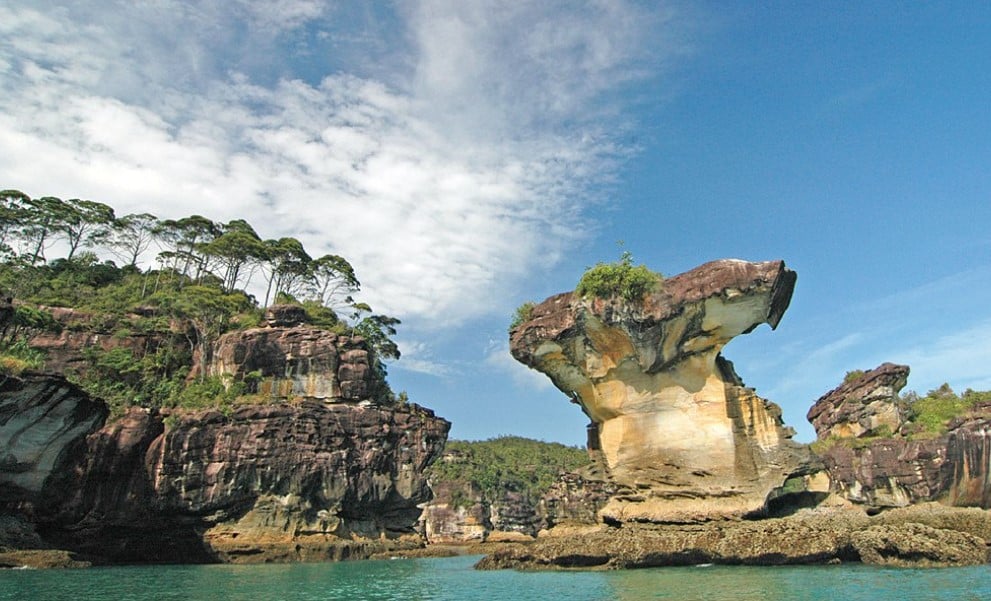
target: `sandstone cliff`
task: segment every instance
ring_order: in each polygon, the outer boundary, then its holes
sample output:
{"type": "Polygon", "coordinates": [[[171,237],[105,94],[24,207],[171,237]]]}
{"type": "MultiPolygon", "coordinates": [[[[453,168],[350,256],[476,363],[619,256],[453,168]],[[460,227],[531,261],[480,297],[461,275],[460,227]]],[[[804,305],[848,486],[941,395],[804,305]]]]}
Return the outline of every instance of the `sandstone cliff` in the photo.
{"type": "Polygon", "coordinates": [[[854,377],[818,399],[807,415],[820,440],[818,451],[827,467],[832,481],[833,491],[849,500],[875,510],[937,500],[949,505],[991,508],[991,406],[978,405],[949,424],[946,433],[924,434],[911,421],[909,404],[898,395],[909,375],[909,367],[887,363],[854,377]]]}
{"type": "Polygon", "coordinates": [[[18,539],[71,550],[100,561],[120,562],[289,561],[366,557],[377,551],[423,545],[423,538],[415,529],[422,505],[432,497],[423,471],[442,451],[450,424],[423,407],[406,403],[383,403],[373,395],[387,389],[381,372],[370,367],[368,348],[360,337],[341,337],[299,324],[230,334],[218,342],[213,366],[233,366],[232,379],[254,371],[262,392],[219,410],[129,409],[122,418],[102,428],[108,408],[56,375],[38,376],[29,382],[7,379],[0,390],[0,500],[11,524],[36,528],[38,536],[0,537],[0,541],[18,539]]]}
{"type": "Polygon", "coordinates": [[[613,298],[579,298],[573,293],[557,294],[535,307],[529,319],[511,331],[511,351],[517,360],[548,375],[554,384],[590,417],[590,444],[620,491],[600,513],[604,520],[688,521],[765,513],[774,509],[772,502],[787,505],[786,491],[822,493],[823,483],[811,481],[821,465],[805,446],[791,441],[793,431],[782,424],[780,409],[747,389],[720,352],[728,341],[765,323],[775,328],[789,304],[797,275],[780,261],[757,263],[722,259],[668,279],[639,303],[613,298]]]}

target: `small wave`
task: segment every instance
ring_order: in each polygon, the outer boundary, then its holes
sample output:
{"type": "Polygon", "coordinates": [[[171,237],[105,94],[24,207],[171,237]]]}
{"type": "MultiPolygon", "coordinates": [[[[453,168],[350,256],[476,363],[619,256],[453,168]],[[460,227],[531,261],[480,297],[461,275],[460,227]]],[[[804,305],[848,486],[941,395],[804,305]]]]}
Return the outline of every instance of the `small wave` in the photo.
{"type": "Polygon", "coordinates": [[[711,563],[703,563],[699,564],[696,564],[692,567],[701,568],[706,568],[711,567],[715,564],[711,563]]]}

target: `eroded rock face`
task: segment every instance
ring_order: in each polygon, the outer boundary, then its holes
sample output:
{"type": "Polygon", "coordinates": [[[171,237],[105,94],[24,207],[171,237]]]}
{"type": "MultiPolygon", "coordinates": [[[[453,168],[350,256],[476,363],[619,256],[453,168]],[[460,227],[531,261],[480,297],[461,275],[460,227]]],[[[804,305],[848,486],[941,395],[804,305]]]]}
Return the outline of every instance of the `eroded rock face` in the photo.
{"type": "Polygon", "coordinates": [[[812,424],[820,440],[835,437],[845,438],[877,435],[883,432],[889,435],[897,433],[905,422],[908,414],[907,405],[899,399],[898,393],[906,384],[910,370],[908,366],[885,363],[878,367],[851,379],[819,398],[806,415],[812,424]]]}
{"type": "Polygon", "coordinates": [[[957,506],[979,507],[991,510],[991,402],[975,408],[971,414],[953,423],[948,436],[946,452],[948,471],[947,503],[957,506]]]}
{"type": "Polygon", "coordinates": [[[418,542],[414,529],[420,511],[417,506],[431,497],[423,472],[442,450],[450,424],[415,404],[386,408],[309,401],[296,406],[285,404],[241,407],[228,417],[212,410],[169,419],[169,426],[161,414],[133,408],[123,419],[91,436],[78,492],[48,528],[63,546],[119,561],[243,561],[329,559],[361,555],[364,543],[372,553],[376,539],[418,542]]]}
{"type": "Polygon", "coordinates": [[[26,502],[35,505],[52,505],[62,499],[71,480],[72,467],[84,452],[86,436],[102,426],[109,413],[105,404],[91,398],[81,389],[59,377],[36,374],[17,378],[0,378],[0,503],[13,504],[26,502]]]}
{"type": "Polygon", "coordinates": [[[843,384],[819,399],[807,415],[815,427],[819,438],[826,443],[819,453],[829,472],[834,492],[853,502],[874,509],[885,509],[936,500],[952,506],[991,508],[991,405],[974,407],[971,411],[950,423],[947,433],[932,437],[906,434],[908,408],[897,394],[906,383],[909,367],[886,363],[843,384]]]}
{"type": "Polygon", "coordinates": [[[601,511],[604,520],[688,521],[763,512],[770,494],[790,479],[814,473],[820,466],[805,446],[790,441],[793,431],[783,425],[779,408],[748,390],[719,352],[728,341],[765,323],[776,328],[790,300],[797,275],[780,261],[753,263],[735,260],[714,261],[667,280],[641,302],[626,302],[619,299],[582,299],[569,292],[549,298],[533,310],[531,319],[511,332],[511,351],[517,360],[548,375],[560,390],[580,406],[592,421],[590,443],[608,469],[612,481],[626,488],[601,511]]]}
{"type": "MultiPolygon", "coordinates": [[[[340,336],[332,332],[300,324],[295,324],[291,327],[266,327],[228,333],[220,338],[214,348],[207,374],[230,378],[234,381],[251,380],[255,392],[270,398],[300,398],[330,400],[357,401],[376,398],[386,385],[380,375],[370,366],[370,356],[363,339],[358,336],[340,336]]],[[[287,322],[288,318],[283,312],[274,318],[279,323],[287,322]]]]}

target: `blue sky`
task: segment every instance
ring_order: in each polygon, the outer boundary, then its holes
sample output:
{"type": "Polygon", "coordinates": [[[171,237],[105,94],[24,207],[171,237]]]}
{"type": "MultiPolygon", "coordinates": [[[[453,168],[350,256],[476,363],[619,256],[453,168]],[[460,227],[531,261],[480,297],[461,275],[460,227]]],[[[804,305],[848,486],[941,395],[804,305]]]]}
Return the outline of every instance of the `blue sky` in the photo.
{"type": "Polygon", "coordinates": [[[630,249],[637,260],[670,276],[715,258],[784,259],[799,275],[795,298],[776,332],[764,327],[731,343],[724,352],[747,383],[783,407],[786,421],[808,441],[807,408],[849,370],[895,360],[913,366],[908,388],[924,391],[947,381],[957,390],[991,388],[991,40],[991,10],[986,3],[706,2],[555,2],[447,0],[388,3],[301,0],[13,2],[0,5],[0,187],[107,202],[123,212],[148,211],[167,218],[199,213],[217,220],[245,217],[266,237],[296,235],[314,255],[337,251],[352,260],[371,306],[401,318],[402,359],[389,368],[393,387],[454,422],[453,437],[476,439],[508,433],[581,445],[586,419],[546,379],[515,364],[507,353],[506,326],[516,305],[573,287],[585,267],[630,249]]]}

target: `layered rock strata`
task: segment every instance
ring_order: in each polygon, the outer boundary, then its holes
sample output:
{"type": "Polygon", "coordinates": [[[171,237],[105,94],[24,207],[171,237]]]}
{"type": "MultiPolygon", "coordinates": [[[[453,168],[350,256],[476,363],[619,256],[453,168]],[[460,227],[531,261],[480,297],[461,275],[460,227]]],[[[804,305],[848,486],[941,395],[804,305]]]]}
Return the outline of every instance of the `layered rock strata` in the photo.
{"type": "Polygon", "coordinates": [[[443,447],[450,423],[413,404],[392,408],[306,402],[296,406],[285,404],[238,408],[228,417],[212,410],[172,417],[133,408],[123,419],[91,436],[79,489],[48,526],[48,533],[64,546],[114,561],[271,561],[333,559],[367,555],[384,547],[420,544],[414,529],[420,511],[417,506],[431,497],[423,472],[443,447]]]}
{"type": "Polygon", "coordinates": [[[55,375],[3,382],[0,397],[0,510],[1,550],[43,546],[70,550],[98,562],[241,562],[343,559],[423,545],[423,536],[415,530],[422,506],[432,496],[423,471],[443,450],[450,423],[414,403],[381,403],[376,393],[388,389],[381,372],[370,367],[370,352],[361,337],[341,337],[299,324],[222,338],[214,355],[220,361],[230,358],[236,375],[254,372],[257,381],[272,381],[272,388],[225,409],[196,411],[130,409],[122,418],[102,428],[108,412],[106,406],[55,375]],[[17,535],[7,524],[24,524],[30,536],[17,535]]]}
{"type": "Polygon", "coordinates": [[[102,426],[108,414],[106,405],[91,398],[76,386],[62,379],[36,374],[28,374],[20,378],[0,376],[0,503],[11,505],[26,503],[31,505],[50,506],[59,503],[72,481],[74,463],[85,450],[86,436],[102,426]]]}
{"type": "Polygon", "coordinates": [[[534,308],[530,319],[511,331],[511,352],[517,360],[549,376],[553,383],[590,417],[590,447],[597,452],[613,483],[621,489],[600,512],[603,520],[679,522],[767,513],[772,498],[786,504],[782,491],[822,492],[824,485],[811,479],[821,466],[805,446],[791,441],[793,431],[783,425],[779,408],[747,389],[720,352],[730,340],[765,323],[775,328],[789,304],[797,275],[780,261],[753,263],[735,260],[714,261],[667,280],[638,303],[614,298],[580,298],[571,292],[553,296],[534,308]]]}
{"type": "Polygon", "coordinates": [[[818,453],[829,471],[833,492],[855,503],[877,510],[936,500],[952,506],[991,508],[991,406],[978,406],[949,424],[948,433],[934,436],[912,435],[907,404],[898,396],[909,375],[909,367],[886,363],[851,379],[822,397],[813,405],[808,414],[820,440],[818,453]]]}
{"type": "Polygon", "coordinates": [[[221,376],[230,382],[239,381],[249,383],[250,391],[271,398],[301,398],[337,401],[358,401],[378,398],[388,388],[371,366],[371,356],[363,339],[359,336],[339,335],[333,332],[308,326],[304,323],[305,313],[292,306],[277,306],[269,309],[267,326],[224,334],[215,344],[207,375],[221,376]]]}

